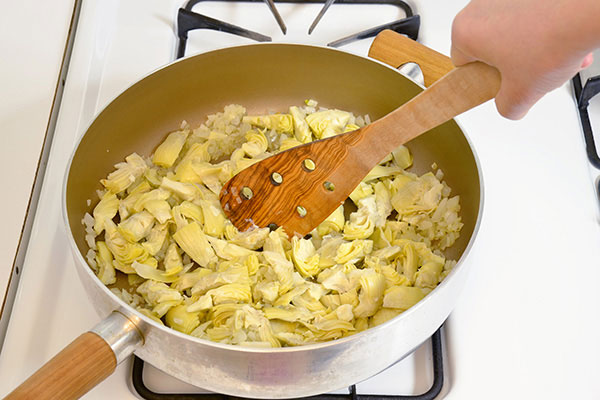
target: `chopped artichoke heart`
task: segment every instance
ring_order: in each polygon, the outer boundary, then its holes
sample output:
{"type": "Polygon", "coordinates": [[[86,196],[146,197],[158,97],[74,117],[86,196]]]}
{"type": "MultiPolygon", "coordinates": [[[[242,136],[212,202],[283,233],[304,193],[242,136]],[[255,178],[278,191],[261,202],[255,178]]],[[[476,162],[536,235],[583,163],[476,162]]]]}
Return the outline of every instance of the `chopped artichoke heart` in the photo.
{"type": "Polygon", "coordinates": [[[104,229],[104,222],[106,219],[111,220],[115,217],[119,207],[119,201],[116,195],[110,191],[106,192],[98,204],[93,210],[94,224],[93,228],[97,235],[101,233],[104,229]]]}
{"type": "Polygon", "coordinates": [[[131,186],[145,171],[148,168],[146,163],[140,156],[134,153],[126,157],[126,162],[117,164],[115,171],[108,175],[107,179],[102,179],[101,182],[110,192],[119,193],[125,190],[131,186]]]}
{"type": "Polygon", "coordinates": [[[96,256],[96,261],[99,268],[97,275],[101,282],[106,285],[114,284],[116,281],[116,275],[115,270],[113,264],[113,257],[110,251],[103,240],[96,243],[98,252],[96,256]]]}
{"type": "Polygon", "coordinates": [[[370,123],[369,115],[357,116],[345,111],[320,108],[315,100],[307,100],[306,105],[289,107],[289,113],[247,116],[244,106],[228,105],[222,112],[209,116],[204,124],[194,129],[184,122],[179,130],[169,134],[149,158],[132,153],[101,181],[105,189],[97,191],[100,202],[82,220],[89,249],[86,258],[98,279],[106,285],[120,285],[110,291],[152,320],[196,337],[228,344],[262,348],[302,345],[345,337],[386,322],[417,303],[449,274],[457,262],[443,258],[443,251],[457,240],[462,226],[459,196],[450,197],[451,190],[443,180],[445,174],[434,164],[431,171],[420,176],[407,170],[414,162],[408,147],[400,146],[381,160],[342,204],[305,238],[289,238],[283,229],[255,228],[241,233],[226,217],[219,200],[222,187],[234,174],[263,159],[296,146],[358,129],[370,123]]]}
{"type": "Polygon", "coordinates": [[[307,121],[306,123],[305,117],[298,107],[293,106],[289,108],[289,113],[292,115],[294,128],[294,134],[297,140],[302,143],[308,143],[312,141],[312,135],[309,127],[307,121]]]}
{"type": "Polygon", "coordinates": [[[177,280],[177,276],[170,275],[149,265],[140,263],[136,261],[134,261],[131,266],[135,271],[138,275],[146,279],[153,280],[159,282],[171,283],[177,280]]]}
{"type": "Polygon", "coordinates": [[[165,316],[165,321],[166,325],[174,329],[184,333],[189,334],[200,324],[199,313],[187,312],[187,307],[184,305],[180,305],[170,309],[165,316]]]}
{"type": "Polygon", "coordinates": [[[158,147],[155,151],[152,159],[153,163],[162,167],[169,168],[174,164],[180,153],[190,132],[187,130],[183,130],[170,133],[167,137],[158,147]]]}
{"type": "Polygon", "coordinates": [[[343,132],[346,125],[350,119],[351,114],[347,112],[338,110],[324,110],[326,111],[321,111],[310,114],[306,117],[306,121],[317,139],[323,139],[329,137],[334,136],[343,132]]]}
{"type": "Polygon", "coordinates": [[[292,134],[294,129],[293,120],[292,115],[288,114],[271,114],[273,115],[255,116],[246,116],[243,118],[243,122],[261,128],[265,128],[270,130],[274,130],[280,133],[292,134]]]}
{"type": "Polygon", "coordinates": [[[395,286],[397,287],[392,287],[386,290],[382,305],[387,308],[406,310],[411,307],[425,297],[430,291],[430,289],[416,287],[402,286],[395,286]]]}
{"type": "Polygon", "coordinates": [[[154,219],[153,215],[146,211],[143,211],[132,215],[124,221],[121,222],[118,227],[119,232],[128,240],[131,242],[137,242],[149,235],[153,227],[155,219],[154,219]]]}
{"type": "Polygon", "coordinates": [[[207,266],[216,260],[216,256],[206,236],[200,227],[195,221],[178,230],[173,236],[173,238],[177,243],[181,249],[200,265],[205,267],[207,266]]]}

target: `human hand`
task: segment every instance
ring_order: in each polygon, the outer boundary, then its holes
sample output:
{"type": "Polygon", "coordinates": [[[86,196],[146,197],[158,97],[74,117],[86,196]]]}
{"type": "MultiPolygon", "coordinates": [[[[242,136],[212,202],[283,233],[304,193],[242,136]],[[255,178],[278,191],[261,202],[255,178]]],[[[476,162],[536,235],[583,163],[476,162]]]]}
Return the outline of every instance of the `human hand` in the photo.
{"type": "Polygon", "coordinates": [[[482,61],[497,68],[501,74],[502,80],[501,87],[496,97],[496,105],[499,113],[510,119],[521,119],[535,103],[548,92],[560,86],[593,62],[591,51],[600,45],[600,0],[561,1],[533,0],[472,0],[455,18],[452,29],[452,61],[458,66],[474,61],[482,61]]]}

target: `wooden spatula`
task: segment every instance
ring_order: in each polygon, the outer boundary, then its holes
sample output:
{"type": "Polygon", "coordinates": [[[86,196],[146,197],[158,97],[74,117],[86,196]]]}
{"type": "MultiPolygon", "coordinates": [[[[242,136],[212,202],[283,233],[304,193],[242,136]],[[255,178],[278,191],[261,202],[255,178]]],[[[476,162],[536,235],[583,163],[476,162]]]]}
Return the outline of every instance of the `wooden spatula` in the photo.
{"type": "Polygon", "coordinates": [[[500,87],[500,74],[496,69],[480,62],[475,62],[454,69],[427,89],[386,116],[361,129],[303,145],[276,154],[243,170],[226,183],[221,192],[220,199],[224,212],[239,230],[244,231],[254,227],[283,227],[288,235],[305,236],[342,204],[361,181],[385,156],[399,146],[458,115],[495,97],[500,87]]]}

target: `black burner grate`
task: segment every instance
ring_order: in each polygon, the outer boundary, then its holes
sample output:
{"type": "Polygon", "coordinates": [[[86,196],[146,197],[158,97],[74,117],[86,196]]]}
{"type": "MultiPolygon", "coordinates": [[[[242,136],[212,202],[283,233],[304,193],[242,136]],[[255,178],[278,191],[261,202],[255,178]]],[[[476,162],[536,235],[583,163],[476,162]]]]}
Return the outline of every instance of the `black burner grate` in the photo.
{"type": "MultiPolygon", "coordinates": [[[[303,398],[297,400],[432,400],[436,398],[442,390],[444,378],[443,365],[443,356],[441,332],[442,326],[431,336],[432,356],[433,382],[431,387],[427,392],[417,395],[379,395],[357,394],[355,384],[348,388],[349,394],[325,394],[303,398]]],[[[143,375],[144,361],[134,355],[132,379],[133,386],[137,392],[143,399],[150,400],[243,400],[243,398],[221,394],[213,393],[187,394],[165,393],[157,393],[150,390],[144,382],[143,375]]]]}
{"type": "MultiPolygon", "coordinates": [[[[588,79],[583,86],[580,74],[577,74],[572,81],[575,94],[575,98],[577,105],[585,141],[587,155],[590,162],[595,168],[600,169],[600,158],[598,154],[591,123],[588,111],[589,101],[591,99],[600,92],[600,76],[596,76],[588,79]]],[[[600,185],[598,188],[600,196],[600,185]]]]}
{"type": "MultiPolygon", "coordinates": [[[[188,32],[198,29],[206,29],[219,31],[244,37],[260,42],[271,41],[271,37],[191,11],[194,6],[206,0],[190,0],[184,7],[179,9],[177,20],[177,33],[178,37],[177,58],[184,57],[186,49],[188,32]]],[[[380,25],[334,41],[326,44],[331,47],[339,47],[360,40],[376,36],[382,30],[389,29],[405,35],[412,39],[417,41],[420,24],[420,15],[414,15],[410,6],[404,0],[335,0],[336,4],[394,5],[404,10],[406,17],[386,24],[380,25]]],[[[275,0],[274,3],[305,3],[314,4],[325,3],[325,0],[275,0]]],[[[260,3],[265,0],[212,0],[210,1],[260,3]]]]}

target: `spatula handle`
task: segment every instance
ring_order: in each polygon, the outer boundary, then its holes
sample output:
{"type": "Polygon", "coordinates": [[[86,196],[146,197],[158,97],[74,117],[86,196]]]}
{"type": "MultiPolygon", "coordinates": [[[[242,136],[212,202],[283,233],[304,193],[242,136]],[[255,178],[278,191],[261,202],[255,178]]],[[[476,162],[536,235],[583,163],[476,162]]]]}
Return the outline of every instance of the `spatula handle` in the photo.
{"type": "Polygon", "coordinates": [[[429,87],[436,81],[455,68],[450,58],[428,47],[391,30],[384,30],[377,35],[370,48],[368,55],[393,67],[398,68],[405,64],[410,62],[418,64],[423,74],[425,86],[429,87]]]}
{"type": "Polygon", "coordinates": [[[495,97],[500,87],[500,74],[497,69],[481,62],[474,62],[454,69],[437,81],[429,88],[384,118],[372,123],[373,128],[377,125],[380,133],[374,136],[364,132],[363,137],[374,142],[370,144],[379,147],[384,156],[399,145],[408,142],[423,133],[495,97]]]}

